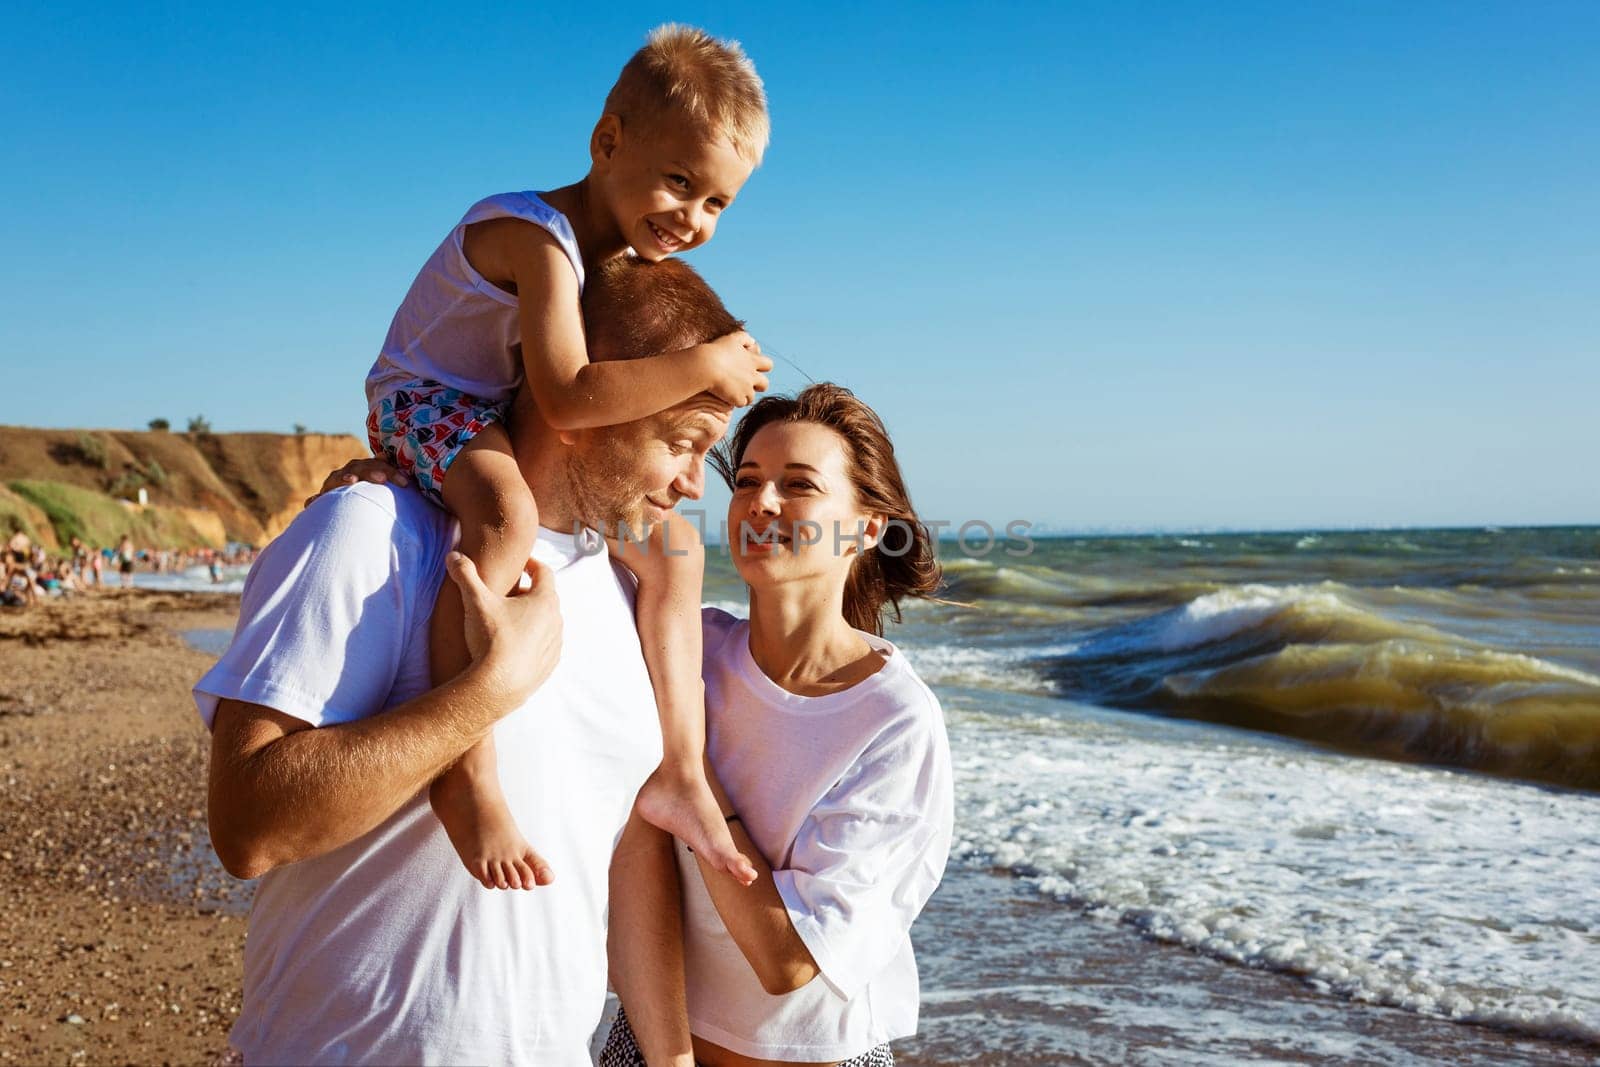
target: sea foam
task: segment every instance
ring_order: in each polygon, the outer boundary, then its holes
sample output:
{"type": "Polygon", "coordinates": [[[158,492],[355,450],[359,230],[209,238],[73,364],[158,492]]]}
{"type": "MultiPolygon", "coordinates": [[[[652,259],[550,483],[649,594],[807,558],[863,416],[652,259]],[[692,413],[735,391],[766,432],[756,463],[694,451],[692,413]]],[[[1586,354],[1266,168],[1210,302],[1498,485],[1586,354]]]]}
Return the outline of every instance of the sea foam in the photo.
{"type": "Polygon", "coordinates": [[[1191,724],[1109,719],[1102,714],[1041,718],[1030,725],[957,711],[951,717],[959,787],[957,858],[970,865],[1008,870],[1055,898],[1215,957],[1293,975],[1333,995],[1543,1036],[1600,1043],[1600,821],[1600,797],[1565,793],[1453,772],[1333,756],[1191,724]]]}

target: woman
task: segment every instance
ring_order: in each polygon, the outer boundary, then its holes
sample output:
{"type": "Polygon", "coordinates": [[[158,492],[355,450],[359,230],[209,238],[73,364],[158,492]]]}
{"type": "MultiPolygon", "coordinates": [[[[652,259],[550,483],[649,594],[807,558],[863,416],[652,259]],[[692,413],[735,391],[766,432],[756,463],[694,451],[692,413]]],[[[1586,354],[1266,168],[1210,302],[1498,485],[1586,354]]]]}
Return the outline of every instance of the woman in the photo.
{"type": "MultiPolygon", "coordinates": [[[[708,763],[737,845],[758,864],[759,878],[747,889],[677,846],[682,893],[685,989],[635,976],[674,971],[660,966],[660,899],[627,884],[638,868],[614,862],[611,947],[613,981],[624,1006],[600,1059],[602,1067],[645,1063],[643,1052],[685,1063],[690,1033],[694,1060],[712,1067],[774,1063],[891,1064],[888,1041],[915,1033],[919,993],[908,929],[942,877],[953,826],[950,758],[939,703],[894,646],[881,638],[883,613],[898,615],[900,599],[932,595],[940,578],[931,539],[912,508],[885,429],[871,409],[841,387],[820,383],[791,398],[767,397],[750,410],[715,460],[733,491],[728,517],[730,551],[750,594],[749,622],[711,608],[704,612],[708,763]]],[[[655,834],[636,821],[628,834],[655,834]]]]}

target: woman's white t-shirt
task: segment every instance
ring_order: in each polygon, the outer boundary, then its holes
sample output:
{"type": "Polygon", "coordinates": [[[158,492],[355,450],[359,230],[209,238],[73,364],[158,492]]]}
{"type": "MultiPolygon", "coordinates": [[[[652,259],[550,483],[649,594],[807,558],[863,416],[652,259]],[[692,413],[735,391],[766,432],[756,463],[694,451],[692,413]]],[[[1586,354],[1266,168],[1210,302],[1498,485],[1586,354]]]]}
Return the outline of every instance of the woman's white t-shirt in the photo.
{"type": "Polygon", "coordinates": [[[878,672],[847,690],[820,697],[795,696],[765,677],[750,654],[748,622],[711,607],[703,610],[708,757],[753,841],[773,866],[773,877],[795,928],[822,973],[798,991],[769,995],[716,913],[693,856],[678,845],[685,903],[686,976],[690,1025],[694,1034],[743,1055],[776,1060],[817,1061],[845,1059],[916,1031],[920,988],[908,930],[942,877],[954,825],[951,765],[941,706],[894,645],[870,634],[861,635],[887,658],[878,672]]]}

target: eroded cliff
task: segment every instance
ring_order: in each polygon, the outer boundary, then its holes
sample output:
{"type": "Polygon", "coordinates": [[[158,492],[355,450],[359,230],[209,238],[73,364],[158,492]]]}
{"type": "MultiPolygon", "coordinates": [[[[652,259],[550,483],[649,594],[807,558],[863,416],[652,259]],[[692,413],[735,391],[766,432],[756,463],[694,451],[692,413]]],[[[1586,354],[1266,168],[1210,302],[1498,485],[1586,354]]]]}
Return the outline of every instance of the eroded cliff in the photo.
{"type": "Polygon", "coordinates": [[[352,436],[320,434],[283,435],[263,433],[201,434],[142,431],[46,429],[0,426],[0,526],[30,527],[49,544],[71,528],[98,538],[121,515],[135,515],[149,540],[172,542],[215,543],[225,539],[261,546],[282,530],[330,470],[369,452],[365,445],[352,436]],[[151,507],[142,511],[134,505],[142,488],[151,507]]]}

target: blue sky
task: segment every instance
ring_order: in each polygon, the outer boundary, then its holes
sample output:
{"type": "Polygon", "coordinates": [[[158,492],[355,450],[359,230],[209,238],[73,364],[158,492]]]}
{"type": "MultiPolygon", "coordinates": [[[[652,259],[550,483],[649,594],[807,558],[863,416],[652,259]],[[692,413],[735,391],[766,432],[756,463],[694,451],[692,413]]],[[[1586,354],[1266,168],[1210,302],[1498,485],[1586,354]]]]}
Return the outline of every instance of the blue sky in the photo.
{"type": "MultiPolygon", "coordinates": [[[[581,17],[525,5],[275,11],[177,5],[10,9],[0,55],[0,357],[7,424],[128,427],[204,413],[218,430],[360,430],[363,375],[414,272],[469,203],[490,192],[561,185],[584,173],[588,132],[615,72],[653,24],[676,18],[744,41],[769,85],[773,147],[710,246],[690,256],[766,347],[861,393],[890,423],[918,504],[930,518],[1017,519],[1075,529],[1600,522],[1600,179],[1600,4],[1128,4],[808,7],[774,14],[757,5],[610,5],[581,17]]],[[[778,388],[805,383],[781,363],[778,388]]]]}

